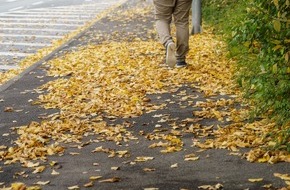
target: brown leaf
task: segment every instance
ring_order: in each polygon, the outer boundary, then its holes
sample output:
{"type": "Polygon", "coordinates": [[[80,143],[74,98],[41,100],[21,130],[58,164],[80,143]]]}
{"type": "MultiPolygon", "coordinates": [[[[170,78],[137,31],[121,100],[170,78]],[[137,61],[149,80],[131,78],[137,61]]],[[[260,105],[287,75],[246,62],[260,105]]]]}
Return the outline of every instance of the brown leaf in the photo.
{"type": "Polygon", "coordinates": [[[5,107],[4,110],[4,112],[14,112],[14,108],[12,107],[5,107]]]}

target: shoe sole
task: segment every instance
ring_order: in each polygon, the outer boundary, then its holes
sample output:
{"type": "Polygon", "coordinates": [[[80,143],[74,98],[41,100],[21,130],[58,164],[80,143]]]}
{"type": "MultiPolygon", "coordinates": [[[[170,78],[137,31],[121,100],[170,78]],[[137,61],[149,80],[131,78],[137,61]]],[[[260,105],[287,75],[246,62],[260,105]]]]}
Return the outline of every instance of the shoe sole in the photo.
{"type": "Polygon", "coordinates": [[[187,67],[187,65],[176,65],[176,68],[180,68],[187,67]]]}
{"type": "Polygon", "coordinates": [[[175,51],[175,47],[174,43],[170,43],[167,48],[166,59],[166,63],[168,66],[173,68],[175,66],[176,62],[175,51]]]}

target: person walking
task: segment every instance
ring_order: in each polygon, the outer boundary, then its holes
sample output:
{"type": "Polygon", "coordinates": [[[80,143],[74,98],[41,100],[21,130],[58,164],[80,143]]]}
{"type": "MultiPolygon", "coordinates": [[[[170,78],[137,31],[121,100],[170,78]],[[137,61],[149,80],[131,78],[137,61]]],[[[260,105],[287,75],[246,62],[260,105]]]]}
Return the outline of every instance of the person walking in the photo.
{"type": "Polygon", "coordinates": [[[166,64],[171,67],[177,66],[178,68],[187,66],[186,59],[186,55],[189,49],[189,13],[191,6],[193,0],[153,0],[154,5],[155,9],[156,29],[159,36],[160,41],[164,46],[166,50],[166,64]],[[171,33],[170,25],[172,21],[172,17],[174,19],[174,23],[176,27],[176,45],[173,39],[171,33]]]}

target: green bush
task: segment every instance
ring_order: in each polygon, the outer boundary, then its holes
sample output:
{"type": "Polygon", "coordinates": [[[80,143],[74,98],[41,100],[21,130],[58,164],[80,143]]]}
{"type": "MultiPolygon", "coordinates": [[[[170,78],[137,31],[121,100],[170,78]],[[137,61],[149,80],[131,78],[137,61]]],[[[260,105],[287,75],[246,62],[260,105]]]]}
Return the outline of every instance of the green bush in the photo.
{"type": "Polygon", "coordinates": [[[242,44],[249,48],[249,53],[257,54],[257,60],[252,64],[247,64],[246,68],[241,65],[243,67],[239,77],[241,77],[248,96],[252,98],[256,106],[258,114],[266,114],[280,124],[284,124],[290,121],[290,64],[289,60],[290,54],[290,9],[289,0],[276,0],[272,1],[258,0],[252,1],[248,1],[247,15],[241,26],[237,28],[234,42],[242,44]]]}
{"type": "Polygon", "coordinates": [[[237,75],[238,81],[245,93],[245,97],[249,98],[255,107],[254,117],[268,117],[276,122],[278,127],[284,126],[280,136],[288,137],[279,143],[284,147],[289,145],[290,127],[290,48],[290,0],[273,0],[269,1],[263,0],[205,0],[203,3],[203,17],[206,22],[213,26],[223,35],[228,39],[230,54],[237,59],[238,65],[237,75]]]}

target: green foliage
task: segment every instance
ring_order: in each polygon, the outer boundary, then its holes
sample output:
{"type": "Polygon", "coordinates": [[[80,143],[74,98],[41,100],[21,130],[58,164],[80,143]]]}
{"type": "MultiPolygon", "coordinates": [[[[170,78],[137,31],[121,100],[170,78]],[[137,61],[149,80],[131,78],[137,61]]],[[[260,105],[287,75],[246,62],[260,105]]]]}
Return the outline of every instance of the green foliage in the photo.
{"type": "MultiPolygon", "coordinates": [[[[230,54],[237,59],[239,66],[237,72],[238,81],[245,93],[245,97],[249,98],[255,106],[255,117],[266,116],[276,121],[278,125],[286,127],[290,122],[290,0],[238,0],[234,1],[230,0],[205,0],[203,3],[203,12],[205,21],[214,26],[225,36],[228,38],[230,54]],[[214,19],[215,14],[219,16],[214,19]]],[[[279,134],[288,138],[290,135],[290,130],[284,130],[279,134]]],[[[281,147],[283,144],[290,150],[286,143],[288,139],[285,141],[281,141],[281,147]]]]}
{"type": "Polygon", "coordinates": [[[253,99],[259,114],[268,114],[268,116],[275,119],[280,124],[284,124],[290,120],[290,64],[289,60],[290,54],[290,9],[289,0],[275,0],[271,1],[257,0],[250,0],[248,1],[247,15],[241,25],[237,28],[233,43],[242,44],[249,49],[249,53],[258,55],[256,62],[252,64],[241,65],[242,69],[240,76],[244,82],[243,84],[247,91],[247,95],[253,99]]]}

